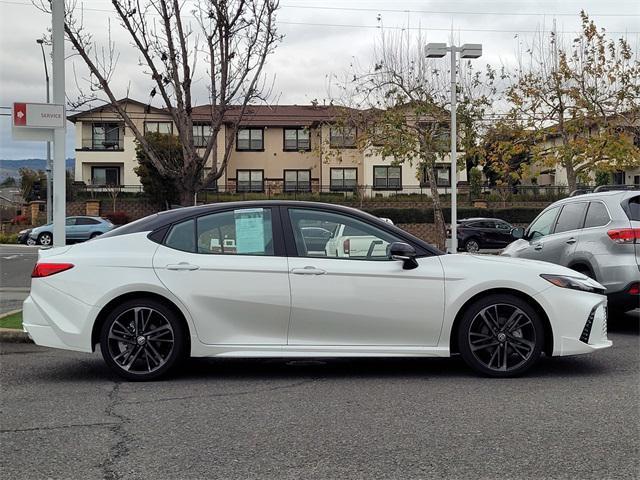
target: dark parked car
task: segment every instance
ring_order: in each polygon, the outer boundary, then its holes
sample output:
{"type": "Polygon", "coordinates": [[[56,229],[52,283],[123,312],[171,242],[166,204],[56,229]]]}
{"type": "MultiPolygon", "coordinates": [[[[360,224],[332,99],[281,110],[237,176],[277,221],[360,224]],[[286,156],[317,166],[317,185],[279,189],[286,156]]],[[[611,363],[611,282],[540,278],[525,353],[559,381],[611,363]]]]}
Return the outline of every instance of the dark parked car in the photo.
{"type": "Polygon", "coordinates": [[[27,229],[22,230],[18,233],[18,237],[17,241],[19,244],[34,245],[35,245],[35,241],[31,240],[30,242],[29,240],[29,236],[32,230],[33,229],[29,228],[27,229]]]}
{"type": "Polygon", "coordinates": [[[458,247],[458,251],[477,252],[481,249],[489,249],[504,248],[515,240],[511,233],[513,226],[502,220],[494,218],[470,218],[459,220],[457,229],[458,247]]]}

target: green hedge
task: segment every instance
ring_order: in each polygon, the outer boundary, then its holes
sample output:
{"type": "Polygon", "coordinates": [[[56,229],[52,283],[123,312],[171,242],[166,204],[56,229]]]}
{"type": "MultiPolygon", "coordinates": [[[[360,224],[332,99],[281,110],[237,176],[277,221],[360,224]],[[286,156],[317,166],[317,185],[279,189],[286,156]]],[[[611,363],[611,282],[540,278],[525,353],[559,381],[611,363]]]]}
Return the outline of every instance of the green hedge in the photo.
{"type": "MultiPolygon", "coordinates": [[[[498,218],[510,223],[530,223],[542,210],[542,208],[517,207],[509,208],[476,208],[462,207],[457,209],[458,219],[477,217],[483,217],[498,218]]],[[[381,208],[379,209],[369,209],[367,212],[379,217],[390,218],[395,224],[418,223],[433,223],[434,219],[433,208],[408,208],[404,209],[398,208],[381,208]]],[[[450,222],[451,214],[451,209],[448,207],[443,208],[443,214],[446,222],[450,222]]]]}

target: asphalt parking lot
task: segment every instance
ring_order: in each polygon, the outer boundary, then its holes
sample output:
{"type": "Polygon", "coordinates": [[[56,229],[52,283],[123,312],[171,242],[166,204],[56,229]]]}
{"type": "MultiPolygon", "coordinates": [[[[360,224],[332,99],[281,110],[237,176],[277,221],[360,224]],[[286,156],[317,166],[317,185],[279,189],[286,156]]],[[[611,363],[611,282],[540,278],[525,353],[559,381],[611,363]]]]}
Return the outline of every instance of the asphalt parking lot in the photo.
{"type": "Polygon", "coordinates": [[[98,356],[53,350],[26,344],[1,344],[1,477],[9,479],[67,478],[102,479],[174,478],[179,479],[291,479],[392,478],[571,479],[638,478],[640,434],[639,425],[640,319],[636,314],[610,320],[610,335],[615,347],[592,355],[542,360],[533,373],[523,378],[498,380],[475,377],[459,359],[372,359],[308,361],[207,359],[190,361],[171,380],[149,383],[126,383],[113,376],[98,356]]]}

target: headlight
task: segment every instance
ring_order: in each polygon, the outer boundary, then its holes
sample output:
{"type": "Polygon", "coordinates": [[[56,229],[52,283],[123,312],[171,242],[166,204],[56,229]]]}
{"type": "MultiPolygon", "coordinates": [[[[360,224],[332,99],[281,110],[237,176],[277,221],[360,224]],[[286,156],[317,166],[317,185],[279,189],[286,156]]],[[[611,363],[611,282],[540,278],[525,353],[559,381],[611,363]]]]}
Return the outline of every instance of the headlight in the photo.
{"type": "Polygon", "coordinates": [[[22,230],[18,232],[21,235],[29,232],[31,230],[29,229],[24,229],[26,230],[22,230]]]}
{"type": "Polygon", "coordinates": [[[551,283],[559,287],[600,294],[604,294],[605,292],[604,288],[599,284],[593,280],[589,279],[583,279],[571,276],[559,275],[541,274],[540,276],[551,283]]]}

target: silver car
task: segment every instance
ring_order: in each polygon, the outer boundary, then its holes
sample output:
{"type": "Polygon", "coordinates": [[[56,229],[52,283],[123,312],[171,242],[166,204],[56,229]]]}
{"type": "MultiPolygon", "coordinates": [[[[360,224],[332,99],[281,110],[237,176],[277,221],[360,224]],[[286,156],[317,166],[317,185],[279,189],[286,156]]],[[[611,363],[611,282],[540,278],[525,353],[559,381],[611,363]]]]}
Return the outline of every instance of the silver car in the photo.
{"type": "Polygon", "coordinates": [[[557,201],[542,211],[526,230],[514,228],[513,235],[518,239],[505,248],[501,255],[539,260],[566,266],[593,278],[605,287],[611,309],[625,311],[640,307],[640,191],[610,191],[576,196],[557,201]]]}
{"type": "MultiPolygon", "coordinates": [[[[75,216],[66,218],[65,226],[66,238],[69,241],[81,241],[88,240],[109,231],[113,229],[114,225],[108,220],[100,217],[88,216],[75,216]]],[[[52,245],[53,239],[53,224],[48,224],[32,229],[27,240],[27,244],[32,245],[38,244],[44,246],[48,246],[52,245]]]]}

